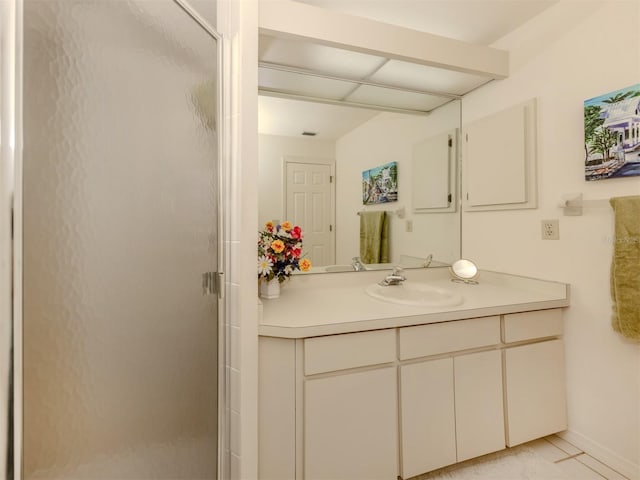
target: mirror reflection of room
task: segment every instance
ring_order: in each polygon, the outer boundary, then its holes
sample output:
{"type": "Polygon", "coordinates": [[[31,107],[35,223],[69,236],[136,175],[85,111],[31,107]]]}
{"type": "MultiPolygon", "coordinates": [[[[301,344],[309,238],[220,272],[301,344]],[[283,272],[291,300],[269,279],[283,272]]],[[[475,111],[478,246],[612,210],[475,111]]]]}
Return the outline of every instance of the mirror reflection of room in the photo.
{"type": "Polygon", "coordinates": [[[460,100],[452,100],[426,115],[408,114],[332,105],[266,96],[259,96],[259,222],[288,220],[301,227],[304,234],[304,255],[312,261],[312,272],[357,270],[358,259],[368,268],[390,268],[393,264],[408,267],[442,266],[452,263],[460,255],[460,224],[457,203],[457,149],[460,120],[460,100]],[[397,200],[366,204],[367,189],[365,173],[395,162],[397,170],[397,200]],[[370,256],[370,245],[384,249],[370,256]],[[370,238],[372,234],[382,238],[370,238]]]}

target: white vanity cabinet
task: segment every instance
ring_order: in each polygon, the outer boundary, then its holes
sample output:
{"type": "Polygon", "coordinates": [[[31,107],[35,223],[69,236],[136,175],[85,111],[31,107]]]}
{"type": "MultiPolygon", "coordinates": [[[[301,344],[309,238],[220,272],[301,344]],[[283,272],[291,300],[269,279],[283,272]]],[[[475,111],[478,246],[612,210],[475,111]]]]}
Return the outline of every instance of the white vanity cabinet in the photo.
{"type": "Polygon", "coordinates": [[[261,335],[259,345],[259,477],[263,480],[313,480],[330,479],[387,480],[405,479],[448,465],[557,432],[566,428],[561,308],[420,324],[306,338],[279,338],[261,335]]]}
{"type": "Polygon", "coordinates": [[[507,404],[507,446],[514,446],[567,428],[564,363],[564,351],[562,340],[555,338],[562,333],[562,319],[560,309],[521,313],[504,316],[504,337],[506,342],[536,342],[505,348],[505,393],[507,404]]]}
{"type": "Polygon", "coordinates": [[[448,465],[456,463],[455,407],[453,359],[449,357],[400,366],[400,407],[402,422],[402,473],[404,479],[448,465]]]}
{"type": "Polygon", "coordinates": [[[501,352],[497,350],[487,351],[454,357],[454,373],[456,398],[455,407],[456,418],[457,460],[459,462],[503,449],[505,444],[502,368],[501,352]]]}
{"type": "Polygon", "coordinates": [[[304,387],[304,478],[311,479],[351,480],[358,479],[397,480],[398,433],[397,420],[397,380],[396,367],[384,368],[307,380],[304,387]]]}
{"type": "Polygon", "coordinates": [[[402,425],[402,477],[407,478],[454,463],[503,449],[505,445],[502,373],[502,362],[500,348],[500,316],[490,317],[399,329],[399,349],[401,361],[426,356],[423,361],[400,366],[400,397],[402,425]],[[476,353],[472,349],[490,349],[476,353]],[[440,358],[440,354],[448,354],[446,358],[440,358]]]}
{"type": "Polygon", "coordinates": [[[350,480],[357,479],[396,480],[398,474],[397,369],[393,363],[396,357],[396,334],[393,328],[384,330],[311,338],[303,340],[305,377],[303,396],[304,478],[313,479],[350,480]]]}

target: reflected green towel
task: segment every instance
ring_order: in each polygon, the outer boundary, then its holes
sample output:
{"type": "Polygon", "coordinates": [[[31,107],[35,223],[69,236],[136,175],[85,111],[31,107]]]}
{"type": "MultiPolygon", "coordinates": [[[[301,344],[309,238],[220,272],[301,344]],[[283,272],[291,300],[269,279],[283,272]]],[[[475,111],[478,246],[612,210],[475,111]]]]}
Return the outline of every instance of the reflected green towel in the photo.
{"type": "Polygon", "coordinates": [[[389,256],[389,216],[384,212],[383,219],[383,224],[381,234],[381,245],[380,252],[379,263],[390,263],[389,256]]]}
{"type": "Polygon", "coordinates": [[[214,80],[210,80],[202,83],[193,88],[191,94],[191,100],[201,121],[203,122],[204,126],[213,131],[216,131],[216,111],[217,107],[216,103],[217,95],[216,84],[214,80]]]}
{"type": "Polygon", "coordinates": [[[379,263],[388,263],[389,257],[388,223],[386,212],[382,211],[372,211],[370,212],[360,212],[360,255],[362,262],[366,264],[379,263]]]}
{"type": "Polygon", "coordinates": [[[615,219],[614,227],[615,235],[614,250],[611,269],[611,292],[613,305],[612,325],[615,331],[619,332],[628,338],[640,341],[640,196],[610,198],[610,203],[614,211],[615,219]]]}

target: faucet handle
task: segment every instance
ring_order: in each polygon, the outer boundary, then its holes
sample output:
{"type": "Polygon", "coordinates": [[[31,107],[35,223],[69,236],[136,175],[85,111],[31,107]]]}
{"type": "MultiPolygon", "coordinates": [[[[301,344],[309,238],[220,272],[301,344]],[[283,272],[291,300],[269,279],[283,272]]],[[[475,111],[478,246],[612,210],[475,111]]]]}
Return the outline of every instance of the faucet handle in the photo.
{"type": "Polygon", "coordinates": [[[404,269],[401,267],[397,265],[395,265],[394,267],[393,265],[392,275],[397,276],[395,275],[399,276],[403,274],[404,273],[404,269]]]}
{"type": "Polygon", "coordinates": [[[352,266],[355,271],[362,271],[366,269],[362,262],[361,258],[358,256],[352,258],[352,266]]]}

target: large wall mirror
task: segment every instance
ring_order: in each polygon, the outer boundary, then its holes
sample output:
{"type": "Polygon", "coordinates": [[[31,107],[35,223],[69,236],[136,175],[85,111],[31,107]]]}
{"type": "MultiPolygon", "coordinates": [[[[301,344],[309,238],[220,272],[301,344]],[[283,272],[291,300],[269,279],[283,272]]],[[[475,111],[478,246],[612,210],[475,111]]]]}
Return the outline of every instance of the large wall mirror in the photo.
{"type": "Polygon", "coordinates": [[[259,158],[259,223],[288,220],[300,226],[304,235],[304,255],[311,259],[314,272],[354,271],[354,257],[360,257],[361,222],[362,212],[381,211],[386,212],[388,254],[383,262],[362,262],[365,269],[391,268],[394,264],[406,267],[445,266],[460,258],[459,153],[461,114],[461,94],[470,87],[470,76],[460,73],[443,73],[434,68],[320,45],[264,36],[260,37],[259,158]],[[368,181],[362,173],[392,163],[396,165],[391,173],[397,195],[388,203],[364,204],[363,191],[368,181]],[[425,78],[438,83],[425,86],[425,78]],[[442,93],[445,85],[454,88],[442,93]]]}
{"type": "Polygon", "coordinates": [[[300,225],[304,234],[304,253],[315,264],[314,271],[353,271],[354,257],[361,257],[361,222],[383,232],[379,243],[389,247],[387,255],[378,255],[376,263],[366,254],[365,269],[397,265],[421,267],[447,265],[460,258],[460,164],[461,98],[491,80],[505,78],[509,72],[508,52],[390,24],[305,4],[315,2],[274,2],[260,11],[259,64],[259,221],[288,220],[300,225]],[[394,200],[383,204],[363,205],[364,188],[374,197],[394,200]],[[380,221],[380,210],[385,210],[386,221],[380,221]],[[375,173],[365,178],[364,171],[375,173]]]}
{"type": "MultiPolygon", "coordinates": [[[[352,271],[353,258],[360,256],[360,212],[384,210],[387,214],[389,250],[388,263],[412,267],[425,267],[428,258],[432,258],[430,266],[448,265],[460,257],[460,210],[458,206],[458,148],[460,124],[460,100],[453,100],[425,115],[396,113],[260,95],[259,104],[259,222],[289,220],[300,225],[305,236],[305,255],[311,257],[314,272],[335,271],[352,271]],[[363,172],[391,162],[397,163],[397,201],[368,205],[363,205],[363,172]]],[[[383,268],[389,265],[366,265],[367,268],[383,268]]]]}

